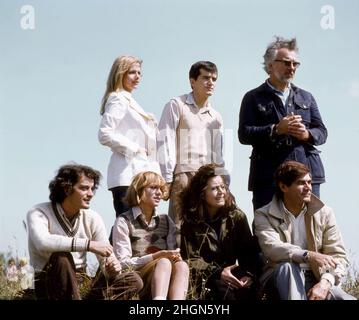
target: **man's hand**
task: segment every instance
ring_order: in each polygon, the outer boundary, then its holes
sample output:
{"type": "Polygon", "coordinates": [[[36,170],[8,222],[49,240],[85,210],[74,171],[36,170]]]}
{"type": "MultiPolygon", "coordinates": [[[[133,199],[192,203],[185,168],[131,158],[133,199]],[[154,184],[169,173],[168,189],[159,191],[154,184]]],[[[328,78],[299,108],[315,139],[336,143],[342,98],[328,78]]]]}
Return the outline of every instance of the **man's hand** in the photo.
{"type": "Polygon", "coordinates": [[[337,265],[336,259],[333,257],[329,255],[318,253],[320,252],[316,252],[310,251],[308,261],[309,261],[311,265],[313,265],[318,268],[323,268],[327,267],[335,269],[337,265]]]}
{"type": "Polygon", "coordinates": [[[120,262],[117,259],[113,253],[112,255],[105,259],[105,268],[106,272],[109,276],[110,277],[114,277],[120,273],[121,273],[122,269],[120,262]]]}
{"type": "Polygon", "coordinates": [[[89,251],[102,256],[105,257],[109,257],[113,252],[113,248],[110,243],[106,242],[96,241],[90,241],[89,250],[89,251]]]}
{"type": "Polygon", "coordinates": [[[331,286],[330,282],[325,279],[321,279],[320,281],[309,290],[307,295],[309,300],[326,300],[330,290],[331,286]]]}
{"type": "Polygon", "coordinates": [[[310,137],[310,133],[309,132],[306,128],[304,124],[302,122],[294,121],[290,121],[288,125],[288,134],[292,136],[301,141],[308,141],[310,137]]]}
{"type": "Polygon", "coordinates": [[[300,115],[288,115],[290,116],[283,117],[280,121],[276,126],[276,134],[279,135],[285,135],[290,134],[290,127],[296,124],[301,123],[302,119],[300,115]]]}

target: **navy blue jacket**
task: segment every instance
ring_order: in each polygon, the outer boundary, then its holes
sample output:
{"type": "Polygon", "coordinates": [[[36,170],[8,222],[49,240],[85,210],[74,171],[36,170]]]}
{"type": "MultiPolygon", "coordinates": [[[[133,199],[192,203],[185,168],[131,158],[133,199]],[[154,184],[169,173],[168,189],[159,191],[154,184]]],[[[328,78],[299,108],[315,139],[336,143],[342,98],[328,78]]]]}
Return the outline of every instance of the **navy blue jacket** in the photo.
{"type": "Polygon", "coordinates": [[[257,190],[262,187],[268,187],[274,184],[273,174],[278,166],[286,160],[294,160],[307,165],[311,171],[312,179],[312,183],[321,183],[325,182],[325,177],[324,168],[318,151],[314,146],[320,145],[325,143],[327,138],[327,130],[322,121],[315,99],[310,93],[291,84],[291,92],[288,99],[287,105],[294,114],[301,115],[304,124],[312,136],[306,143],[288,135],[271,135],[271,127],[288,114],[281,100],[273,91],[266,82],[260,86],[246,93],[242,101],[239,118],[238,139],[243,144],[252,145],[252,149],[248,188],[250,191],[257,190]]]}

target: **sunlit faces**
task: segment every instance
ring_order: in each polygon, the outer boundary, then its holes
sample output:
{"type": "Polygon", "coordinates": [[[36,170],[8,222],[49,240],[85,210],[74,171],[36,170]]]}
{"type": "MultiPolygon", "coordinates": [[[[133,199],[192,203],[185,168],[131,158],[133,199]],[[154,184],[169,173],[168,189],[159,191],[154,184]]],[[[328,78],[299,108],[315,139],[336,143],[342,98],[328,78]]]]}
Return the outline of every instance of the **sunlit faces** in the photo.
{"type": "Polygon", "coordinates": [[[194,79],[190,79],[190,81],[193,91],[199,96],[208,97],[212,95],[213,95],[217,79],[217,74],[215,73],[210,72],[203,69],[200,69],[200,74],[196,80],[194,79]]]}
{"type": "Polygon", "coordinates": [[[205,200],[208,211],[215,211],[225,205],[226,186],[221,176],[217,176],[210,178],[207,183],[207,186],[205,190],[204,199],[205,200]]]}
{"type": "Polygon", "coordinates": [[[74,210],[84,209],[88,209],[90,206],[90,202],[93,196],[94,196],[94,192],[93,187],[94,187],[94,183],[93,179],[91,179],[83,175],[82,175],[77,183],[73,186],[71,191],[67,196],[65,200],[68,206],[69,206],[74,210]]]}
{"type": "Polygon", "coordinates": [[[307,203],[309,202],[311,198],[312,184],[312,180],[310,175],[309,173],[299,178],[295,181],[289,186],[287,186],[282,183],[280,185],[282,192],[283,192],[285,201],[291,204],[296,205],[302,205],[303,203],[307,203]]]}
{"type": "Polygon", "coordinates": [[[135,63],[133,64],[132,64],[129,70],[124,74],[123,79],[123,87],[126,91],[131,92],[138,87],[138,85],[141,79],[141,66],[139,63],[135,63]]]}
{"type": "Polygon", "coordinates": [[[144,188],[140,203],[146,206],[154,208],[158,206],[161,200],[163,195],[161,190],[161,186],[154,184],[150,184],[144,188]]]}
{"type": "Polygon", "coordinates": [[[297,68],[299,66],[298,61],[297,53],[295,51],[291,51],[286,48],[282,48],[278,50],[276,58],[269,66],[270,74],[272,80],[276,82],[277,81],[282,84],[288,85],[293,79],[297,68]]]}

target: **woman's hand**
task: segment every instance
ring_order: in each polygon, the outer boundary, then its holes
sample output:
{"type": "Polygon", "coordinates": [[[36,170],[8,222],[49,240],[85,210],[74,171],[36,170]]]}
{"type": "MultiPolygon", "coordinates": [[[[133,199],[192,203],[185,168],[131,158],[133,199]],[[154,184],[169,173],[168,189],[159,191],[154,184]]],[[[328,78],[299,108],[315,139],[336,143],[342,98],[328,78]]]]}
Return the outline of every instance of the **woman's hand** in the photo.
{"type": "Polygon", "coordinates": [[[166,258],[174,262],[181,261],[182,259],[180,253],[180,249],[178,248],[174,250],[162,250],[152,254],[153,258],[153,259],[166,258]]]}
{"type": "Polygon", "coordinates": [[[241,287],[244,288],[248,288],[252,285],[253,281],[251,277],[249,276],[244,276],[240,278],[239,281],[241,283],[241,287]]]}
{"type": "Polygon", "coordinates": [[[239,265],[235,264],[224,268],[221,274],[221,280],[227,284],[227,285],[236,289],[245,288],[246,288],[250,287],[253,282],[252,278],[248,276],[244,276],[239,279],[238,279],[232,274],[232,270],[238,266],[239,265]]]}

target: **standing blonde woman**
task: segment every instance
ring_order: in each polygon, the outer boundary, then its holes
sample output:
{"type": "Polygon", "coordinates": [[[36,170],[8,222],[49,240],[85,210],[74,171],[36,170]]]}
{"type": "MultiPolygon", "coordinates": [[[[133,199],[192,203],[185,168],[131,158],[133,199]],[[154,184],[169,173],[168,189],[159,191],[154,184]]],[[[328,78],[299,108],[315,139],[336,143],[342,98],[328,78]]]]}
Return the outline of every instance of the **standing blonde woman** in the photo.
{"type": "Polygon", "coordinates": [[[188,286],[189,271],[187,263],[183,261],[176,243],[176,231],[175,224],[167,214],[159,214],[156,209],[162,199],[169,192],[165,181],[159,174],[152,172],[143,172],[136,175],[128,189],[125,200],[130,205],[130,210],[122,214],[116,220],[113,230],[113,247],[115,255],[121,263],[124,270],[129,268],[139,272],[144,284],[144,288],[140,293],[140,297],[144,299],[154,299],[158,300],[163,299],[178,300],[185,299],[188,286]]]}
{"type": "Polygon", "coordinates": [[[159,165],[157,161],[156,146],[157,124],[154,116],[146,112],[135,100],[132,96],[132,91],[138,87],[141,79],[141,70],[142,60],[132,56],[121,56],[116,59],[113,64],[107,82],[107,88],[102,100],[101,111],[102,118],[98,135],[100,143],[111,148],[112,154],[108,167],[107,181],[108,189],[112,192],[115,211],[117,216],[126,211],[129,208],[124,204],[123,199],[134,175],[140,172],[149,170],[160,173],[159,165]]]}

